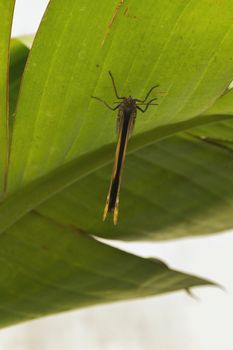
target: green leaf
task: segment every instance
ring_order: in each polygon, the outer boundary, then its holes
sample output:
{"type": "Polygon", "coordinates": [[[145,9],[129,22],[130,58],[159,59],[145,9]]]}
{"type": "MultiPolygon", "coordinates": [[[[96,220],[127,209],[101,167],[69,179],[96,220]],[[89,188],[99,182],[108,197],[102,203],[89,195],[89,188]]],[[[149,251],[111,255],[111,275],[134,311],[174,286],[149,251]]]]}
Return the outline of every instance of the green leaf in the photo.
{"type": "Polygon", "coordinates": [[[8,98],[8,77],[9,55],[10,36],[11,32],[11,26],[15,1],[13,0],[3,1],[5,0],[0,0],[0,11],[1,15],[0,28],[0,88],[0,127],[0,186],[0,197],[2,197],[4,189],[5,173],[7,164],[8,154],[8,105],[9,107],[8,98]]]}
{"type": "Polygon", "coordinates": [[[29,53],[29,49],[22,42],[21,38],[11,40],[10,57],[10,77],[9,75],[10,82],[9,86],[10,108],[10,117],[9,121],[10,135],[11,137],[12,132],[15,115],[16,106],[22,77],[27,59],[29,53]]]}
{"type": "Polygon", "coordinates": [[[163,263],[157,260],[144,259],[108,246],[95,240],[80,232],[71,228],[61,226],[32,212],[21,220],[4,234],[0,236],[1,241],[0,248],[1,265],[0,272],[1,277],[0,300],[0,326],[5,326],[51,314],[96,304],[155,295],[187,288],[198,285],[211,285],[212,283],[206,280],[170,269],[163,263]]]}

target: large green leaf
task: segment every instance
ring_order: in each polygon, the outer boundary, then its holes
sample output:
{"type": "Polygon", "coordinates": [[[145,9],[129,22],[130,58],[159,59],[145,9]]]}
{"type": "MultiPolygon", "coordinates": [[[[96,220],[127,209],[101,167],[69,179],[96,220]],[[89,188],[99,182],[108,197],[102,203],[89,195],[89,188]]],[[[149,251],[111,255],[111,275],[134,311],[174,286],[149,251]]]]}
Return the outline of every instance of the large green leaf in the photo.
{"type": "Polygon", "coordinates": [[[207,285],[212,283],[205,280],[169,269],[166,265],[158,260],[144,259],[121,251],[103,244],[74,229],[61,226],[34,213],[33,212],[0,236],[0,251],[1,263],[0,274],[1,278],[0,287],[0,325],[4,326],[50,314],[99,303],[110,302],[118,300],[150,296],[187,288],[198,285],[207,285]]]}
{"type": "Polygon", "coordinates": [[[4,186],[5,173],[6,171],[8,156],[8,110],[9,106],[8,97],[8,78],[9,56],[10,37],[11,31],[11,26],[14,7],[14,0],[7,0],[9,1],[0,0],[0,12],[1,16],[0,27],[0,97],[1,95],[0,102],[0,158],[0,197],[2,197],[4,186]]]}

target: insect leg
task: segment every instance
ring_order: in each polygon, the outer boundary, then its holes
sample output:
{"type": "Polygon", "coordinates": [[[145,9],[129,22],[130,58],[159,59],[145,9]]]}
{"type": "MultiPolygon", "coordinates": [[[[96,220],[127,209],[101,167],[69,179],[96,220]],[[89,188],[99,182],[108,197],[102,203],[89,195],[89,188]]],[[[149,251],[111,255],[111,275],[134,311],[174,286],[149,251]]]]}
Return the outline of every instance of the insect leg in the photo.
{"type": "Polygon", "coordinates": [[[153,85],[146,95],[144,99],[144,100],[139,99],[135,99],[136,102],[142,102],[142,103],[146,102],[146,101],[151,93],[155,88],[159,87],[159,85],[155,85],[154,87],[153,85]]]}
{"type": "Polygon", "coordinates": [[[158,99],[156,98],[158,97],[156,97],[152,99],[148,102],[147,103],[141,102],[136,104],[139,105],[149,105],[147,104],[152,105],[159,105],[157,103],[153,104],[152,102],[158,99]]]}
{"type": "Polygon", "coordinates": [[[151,103],[155,100],[157,99],[155,98],[154,98],[150,100],[146,105],[145,109],[140,108],[138,105],[136,107],[137,109],[144,113],[145,111],[146,113],[146,111],[150,105],[158,105],[156,104],[151,103]]]}
{"type": "Polygon", "coordinates": [[[116,107],[112,107],[106,102],[100,98],[98,97],[92,96],[90,97],[96,99],[101,102],[108,108],[113,111],[114,111],[119,108],[119,103],[116,107]]]}

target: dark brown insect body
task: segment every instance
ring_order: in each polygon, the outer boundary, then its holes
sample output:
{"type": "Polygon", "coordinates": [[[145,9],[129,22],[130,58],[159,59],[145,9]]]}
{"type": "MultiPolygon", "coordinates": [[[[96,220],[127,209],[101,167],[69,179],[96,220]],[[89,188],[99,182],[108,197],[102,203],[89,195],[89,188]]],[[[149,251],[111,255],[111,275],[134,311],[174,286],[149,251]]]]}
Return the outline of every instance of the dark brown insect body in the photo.
{"type": "Polygon", "coordinates": [[[104,221],[108,213],[113,213],[113,219],[115,226],[118,218],[118,212],[119,194],[121,178],[122,171],[123,165],[125,159],[127,144],[129,138],[133,130],[134,125],[136,117],[137,111],[145,112],[150,105],[156,105],[152,103],[157,98],[154,98],[148,102],[145,103],[153,89],[157,87],[158,85],[153,86],[149,91],[146,96],[144,100],[135,99],[130,96],[128,97],[119,97],[115,84],[113,77],[109,70],[110,77],[111,77],[115,93],[118,100],[122,100],[123,101],[113,108],[100,98],[92,96],[91,97],[96,99],[100,101],[106,105],[109,109],[114,110],[118,109],[117,126],[118,139],[113,170],[111,181],[103,216],[104,221]],[[144,105],[146,106],[143,110],[139,105],[144,105]]]}

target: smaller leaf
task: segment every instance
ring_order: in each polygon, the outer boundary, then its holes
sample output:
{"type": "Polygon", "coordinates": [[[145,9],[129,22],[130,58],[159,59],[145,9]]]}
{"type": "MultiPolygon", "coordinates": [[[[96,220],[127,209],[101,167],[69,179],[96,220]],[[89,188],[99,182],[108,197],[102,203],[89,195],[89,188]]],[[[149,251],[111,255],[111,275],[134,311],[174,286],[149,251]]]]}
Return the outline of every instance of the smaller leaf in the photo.
{"type": "Polygon", "coordinates": [[[10,131],[10,135],[12,134],[12,130],[14,121],[16,106],[17,103],[20,86],[21,81],[25,66],[29,52],[29,49],[24,45],[20,39],[12,39],[11,41],[10,58],[10,82],[9,86],[10,102],[10,116],[9,123],[10,131]]]}

